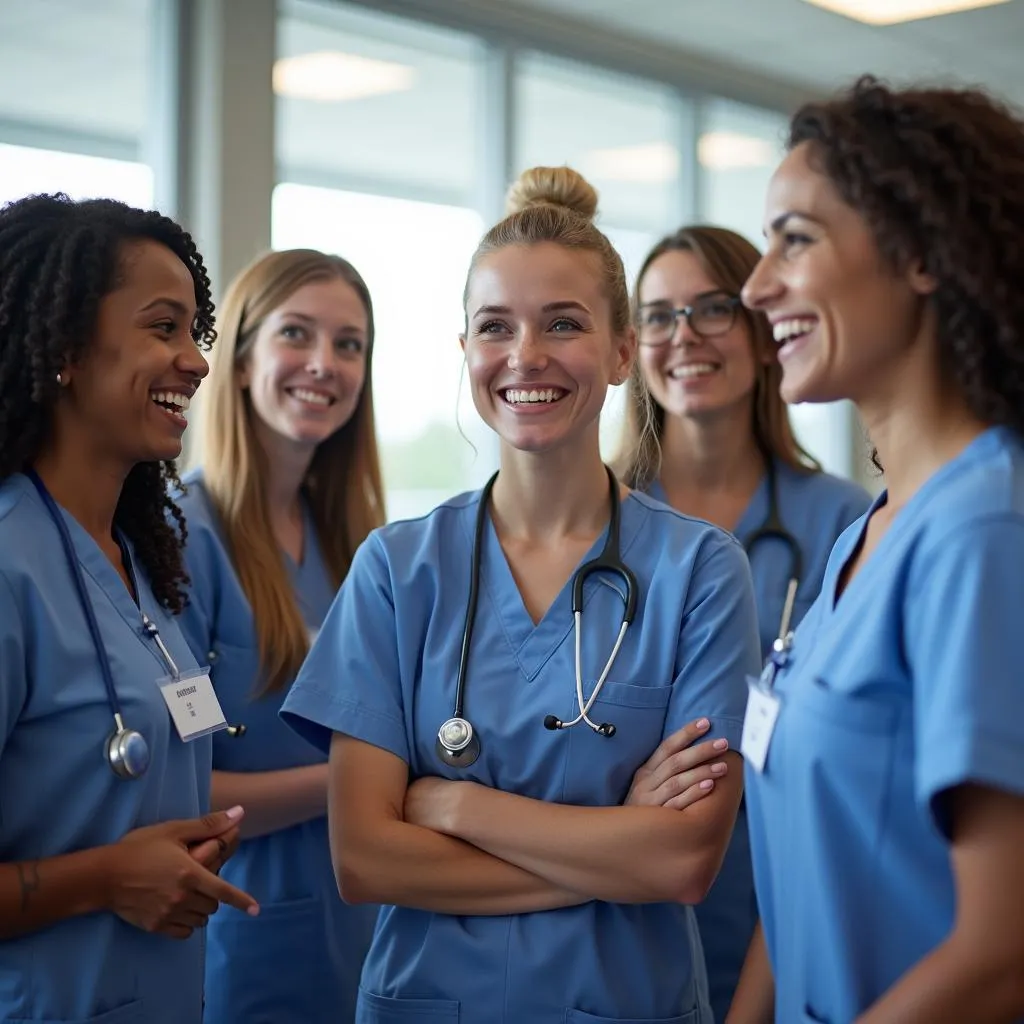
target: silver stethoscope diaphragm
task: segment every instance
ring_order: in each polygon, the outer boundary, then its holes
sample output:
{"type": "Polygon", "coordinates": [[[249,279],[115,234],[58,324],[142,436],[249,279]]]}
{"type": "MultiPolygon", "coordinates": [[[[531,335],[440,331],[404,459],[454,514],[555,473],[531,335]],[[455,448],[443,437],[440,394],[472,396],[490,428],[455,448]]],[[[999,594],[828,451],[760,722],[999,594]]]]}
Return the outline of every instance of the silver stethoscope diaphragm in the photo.
{"type": "Polygon", "coordinates": [[[458,768],[467,767],[476,761],[480,752],[480,745],[472,726],[465,718],[453,717],[444,722],[439,729],[436,746],[437,753],[442,761],[452,767],[458,768]]]}

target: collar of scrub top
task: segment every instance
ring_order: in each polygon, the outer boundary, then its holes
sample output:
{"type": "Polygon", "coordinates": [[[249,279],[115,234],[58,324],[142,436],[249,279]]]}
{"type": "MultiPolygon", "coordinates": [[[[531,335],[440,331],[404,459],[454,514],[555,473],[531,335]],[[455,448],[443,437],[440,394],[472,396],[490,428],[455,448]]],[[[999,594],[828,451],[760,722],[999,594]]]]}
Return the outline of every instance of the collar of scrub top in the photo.
{"type": "MultiPolygon", "coordinates": [[[[113,677],[110,661],[86,586],[84,576],[66,522],[56,502],[34,469],[30,469],[26,474],[38,493],[59,534],[69,570],[73,579],[96,653],[110,708],[115,724],[115,732],[105,740],[104,751],[110,767],[118,777],[126,779],[138,778],[145,773],[150,761],[149,747],[141,733],[125,727],[122,712],[113,677]]],[[[162,640],[154,623],[142,612],[143,625],[147,633],[155,640],[174,678],[179,676],[178,668],[162,640]]],[[[136,595],[139,590],[129,550],[118,532],[116,538],[136,595]]]]}
{"type": "MultiPolygon", "coordinates": [[[[622,560],[620,550],[621,505],[618,480],[612,470],[605,466],[609,482],[610,518],[605,545],[598,556],[575,570],[572,579],[572,610],[574,614],[576,690],[579,713],[575,719],[565,723],[553,715],[547,715],[543,722],[545,728],[554,731],[570,728],[583,721],[595,732],[610,739],[617,729],[612,723],[593,723],[588,715],[610,672],[629,625],[635,616],[639,587],[635,575],[622,560]],[[585,699],[583,694],[581,640],[584,584],[589,575],[601,572],[618,576],[625,586],[623,616],[616,642],[590,697],[585,699]]],[[[448,766],[458,768],[468,767],[476,761],[480,752],[479,737],[464,714],[465,694],[469,655],[477,606],[483,534],[487,519],[489,497],[499,473],[494,473],[482,491],[477,513],[471,564],[470,590],[463,633],[453,715],[440,726],[435,747],[438,757],[448,766]]]]}
{"type": "Polygon", "coordinates": [[[798,541],[784,525],[779,511],[777,469],[773,458],[769,456],[766,460],[768,491],[768,512],[762,524],[744,538],[743,544],[749,558],[754,547],[761,541],[770,539],[781,542],[789,551],[790,571],[776,642],[772,650],[789,635],[796,595],[803,573],[802,552],[798,541]]]}

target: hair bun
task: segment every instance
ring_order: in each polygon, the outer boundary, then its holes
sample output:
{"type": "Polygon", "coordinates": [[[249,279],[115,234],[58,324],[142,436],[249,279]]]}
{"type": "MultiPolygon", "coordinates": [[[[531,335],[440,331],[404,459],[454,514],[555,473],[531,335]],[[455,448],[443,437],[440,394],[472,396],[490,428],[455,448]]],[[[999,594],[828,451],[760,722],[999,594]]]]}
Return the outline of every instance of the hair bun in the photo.
{"type": "Polygon", "coordinates": [[[568,166],[555,167],[536,167],[525,170],[512,185],[507,193],[506,208],[509,214],[518,213],[532,206],[543,205],[552,205],[570,210],[588,221],[592,221],[597,211],[598,201],[597,192],[583,176],[568,166]]]}

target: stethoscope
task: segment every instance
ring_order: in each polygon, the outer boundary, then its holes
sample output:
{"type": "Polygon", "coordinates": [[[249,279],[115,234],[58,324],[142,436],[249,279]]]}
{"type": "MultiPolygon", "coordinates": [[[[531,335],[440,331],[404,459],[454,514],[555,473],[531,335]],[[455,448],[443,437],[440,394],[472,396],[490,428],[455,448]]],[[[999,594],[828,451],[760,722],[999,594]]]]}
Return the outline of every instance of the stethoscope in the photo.
{"type": "MultiPolygon", "coordinates": [[[[31,469],[26,474],[35,487],[59,533],[69,569],[74,580],[79,599],[97,656],[115,726],[114,732],[105,739],[103,749],[105,759],[116,776],[126,780],[137,779],[144,775],[150,765],[151,755],[148,743],[140,732],[126,727],[115,686],[110,662],[86,586],[84,577],[69,531],[59,508],[43,482],[35,471],[31,469]]],[[[142,611],[142,623],[145,634],[153,639],[173,679],[179,678],[180,671],[159,633],[158,626],[142,611]]],[[[117,540],[135,595],[140,593],[129,549],[121,537],[117,535],[117,540]]]]}
{"type": "Polygon", "coordinates": [[[781,639],[788,637],[796,595],[802,576],[802,553],[799,543],[790,531],[784,526],[779,513],[777,481],[776,469],[770,457],[767,461],[767,469],[769,496],[769,507],[767,516],[761,526],[753,531],[744,539],[743,544],[749,558],[754,547],[761,541],[770,539],[781,542],[789,551],[790,570],[780,624],[777,636],[781,639]]]}
{"type": "MultiPolygon", "coordinates": [[[[600,554],[577,569],[572,576],[572,609],[574,618],[576,697],[580,714],[567,723],[550,714],[543,719],[544,728],[553,731],[570,728],[583,721],[596,733],[607,738],[613,737],[617,729],[613,723],[594,723],[588,715],[612,668],[628,627],[635,617],[638,589],[636,577],[620,557],[620,502],[618,481],[612,471],[606,467],[609,481],[610,517],[607,538],[600,554]],[[584,698],[582,674],[581,635],[584,585],[588,577],[597,573],[606,573],[619,577],[625,587],[623,615],[615,644],[590,697],[584,698]]],[[[470,588],[462,641],[453,715],[440,726],[435,747],[439,758],[451,768],[465,768],[476,762],[480,752],[479,736],[464,715],[465,693],[468,663],[478,599],[481,555],[490,495],[498,474],[494,473],[484,488],[477,513],[471,563],[470,588]]]]}

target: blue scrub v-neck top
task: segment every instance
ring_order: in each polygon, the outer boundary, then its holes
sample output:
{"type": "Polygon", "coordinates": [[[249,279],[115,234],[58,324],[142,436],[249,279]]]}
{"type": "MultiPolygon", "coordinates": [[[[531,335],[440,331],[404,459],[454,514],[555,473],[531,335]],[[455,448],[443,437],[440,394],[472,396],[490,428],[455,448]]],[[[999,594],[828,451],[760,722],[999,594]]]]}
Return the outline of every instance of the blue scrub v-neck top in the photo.
{"type": "MultiPolygon", "coordinates": [[[[866,491],[855,483],[821,472],[800,472],[778,458],[774,462],[779,518],[800,546],[803,568],[792,613],[791,628],[796,628],[819,593],[829,555],[837,539],[848,526],[866,512],[872,500],[866,491]]],[[[734,995],[758,917],[745,803],[740,809],[729,846],[717,878],[705,901],[695,909],[705,955],[712,1007],[717,1021],[724,1020],[734,995]]],[[[748,553],[755,590],[762,657],[766,658],[777,636],[792,565],[792,554],[784,543],[773,537],[759,540],[748,553]]],[[[768,518],[770,503],[769,477],[765,474],[733,532],[744,545],[768,518]]],[[[659,480],[648,489],[652,497],[668,501],[659,480]]]]}
{"type": "Polygon", "coordinates": [[[822,593],[797,631],[791,656],[774,683],[781,707],[763,774],[746,768],[747,797],[758,899],[776,984],[776,1020],[838,1023],[853,1020],[949,935],[955,921],[956,893],[942,794],[968,781],[1024,797],[1024,679],[1020,643],[1024,588],[1024,444],[1012,431],[991,428],[931,477],[898,513],[885,535],[837,599],[837,580],[861,543],[865,520],[844,532],[828,564],[822,593]]]}
{"type": "MultiPolygon", "coordinates": [[[[339,1024],[353,1019],[360,972],[378,914],[375,906],[347,906],[339,897],[331,862],[326,815],[244,841],[220,873],[229,882],[254,896],[262,909],[257,919],[224,906],[207,925],[206,1008],[204,1024],[339,1024]]],[[[263,678],[252,611],[235,570],[216,511],[198,470],[186,475],[187,493],[175,498],[185,514],[188,530],[186,562],[192,581],[189,605],[182,617],[182,630],[197,656],[210,665],[212,682],[228,721],[247,725],[244,736],[236,738],[222,731],[213,740],[213,769],[234,772],[275,771],[325,763],[325,755],[282,723],[279,713],[289,687],[255,697],[263,678]]],[[[304,505],[304,549],[300,563],[284,555],[295,598],[311,636],[317,633],[336,592],[322,554],[310,509],[304,505]]]]}
{"type": "MultiPolygon", "coordinates": [[[[198,668],[174,618],[158,604],[138,559],[133,557],[140,605],[136,605],[119,574],[90,535],[69,514],[63,512],[109,658],[126,727],[142,732],[148,743],[152,762],[143,777],[126,781],[115,776],[105,757],[105,741],[114,731],[113,714],[87,622],[57,528],[30,480],[19,473],[0,483],[0,862],[37,860],[115,843],[133,829],[172,820],[196,818],[208,810],[211,746],[209,737],[181,742],[157,684],[170,673],[153,639],[144,633],[142,612],[151,619],[182,673],[198,668]]],[[[0,1020],[118,1024],[198,1024],[202,1020],[203,930],[183,941],[144,932],[108,911],[69,919],[32,933],[0,942],[0,1020]]]]}
{"type": "MultiPolygon", "coordinates": [[[[634,774],[664,737],[704,714],[737,750],[746,695],[745,677],[759,668],[756,617],[749,568],[739,544],[722,530],[686,517],[634,491],[622,502],[621,551],[640,583],[637,613],[590,717],[617,725],[614,738],[599,737],[583,724],[559,733],[543,728],[547,713],[570,721],[576,714],[573,621],[569,581],[536,626],[523,602],[493,526],[488,519],[481,555],[479,602],[465,692],[465,713],[481,737],[481,756],[464,772],[445,766],[434,753],[437,729],[452,715],[480,492],[454,498],[422,519],[385,526],[366,541],[281,712],[288,723],[326,752],[335,731],[389,750],[409,764],[411,777],[463,778],[531,798],[574,805],[613,806],[624,801],[634,774]]],[[[507,916],[454,916],[401,907],[384,907],[363,973],[357,1021],[483,1024],[598,1024],[615,1021],[703,1024],[710,1020],[701,952],[690,907],[675,903],[625,905],[593,901],[582,906],[507,916]]],[[[585,693],[589,695],[614,643],[624,610],[616,579],[589,578],[584,590],[582,653],[585,693]]],[[[584,560],[595,557],[606,542],[602,535],[584,560]]]]}

